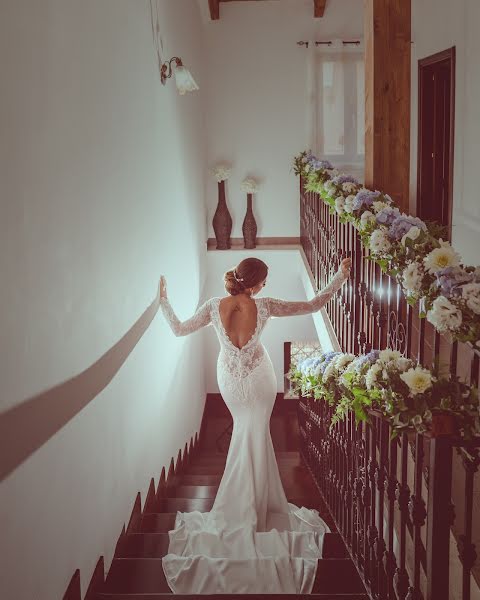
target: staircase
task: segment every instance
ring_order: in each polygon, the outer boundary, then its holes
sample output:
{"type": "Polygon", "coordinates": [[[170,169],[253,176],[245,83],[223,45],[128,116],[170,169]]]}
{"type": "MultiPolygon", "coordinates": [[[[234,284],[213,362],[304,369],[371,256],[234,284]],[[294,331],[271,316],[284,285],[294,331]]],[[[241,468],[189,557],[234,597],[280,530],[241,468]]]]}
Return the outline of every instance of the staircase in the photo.
{"type": "MultiPolygon", "coordinates": [[[[102,577],[92,594],[87,594],[89,600],[156,600],[173,595],[163,573],[161,559],[168,551],[168,531],[174,527],[176,511],[211,510],[224,469],[228,444],[228,426],[232,419],[220,398],[207,398],[207,401],[199,444],[191,442],[190,448],[179,454],[176,469],[173,460],[167,477],[163,473],[156,493],[152,482],[142,513],[139,495],[127,529],[120,538],[105,583],[102,577]],[[219,451],[219,440],[223,440],[225,447],[219,451]]],[[[335,526],[318,493],[316,486],[300,456],[296,404],[291,401],[277,401],[270,423],[271,431],[281,477],[288,500],[299,506],[317,509],[334,533],[335,526]]],[[[282,598],[317,598],[321,600],[369,600],[363,584],[339,534],[331,533],[325,535],[322,559],[318,561],[317,575],[311,595],[282,594],[282,598]]],[[[234,598],[272,598],[272,595],[238,594],[234,598]]],[[[184,598],[200,598],[205,596],[194,595],[188,596],[175,595],[184,598]]],[[[216,594],[213,598],[220,600],[227,596],[216,594]]]]}

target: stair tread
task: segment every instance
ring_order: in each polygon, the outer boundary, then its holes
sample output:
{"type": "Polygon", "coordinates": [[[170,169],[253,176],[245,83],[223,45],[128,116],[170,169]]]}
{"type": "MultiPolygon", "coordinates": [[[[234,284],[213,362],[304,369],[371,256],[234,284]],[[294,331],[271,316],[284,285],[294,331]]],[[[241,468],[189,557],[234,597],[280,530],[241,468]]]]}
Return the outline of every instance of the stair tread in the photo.
{"type": "MultiPolygon", "coordinates": [[[[326,600],[370,600],[366,594],[323,594],[311,593],[313,594],[281,594],[282,600],[307,600],[311,599],[326,600]]],[[[172,595],[171,593],[123,594],[125,593],[97,593],[92,600],[159,600],[172,595]]],[[[231,594],[225,595],[221,594],[205,595],[200,596],[205,599],[211,598],[213,600],[227,600],[233,598],[240,600],[272,600],[272,594],[231,594]]],[[[195,595],[177,595],[177,597],[187,600],[198,600],[199,596],[195,595]]]]}
{"type": "MultiPolygon", "coordinates": [[[[367,594],[333,594],[313,593],[311,594],[281,594],[282,600],[307,600],[311,599],[326,600],[370,600],[367,594]]],[[[92,600],[159,600],[172,595],[171,593],[123,594],[125,593],[97,593],[92,600]]],[[[200,597],[206,599],[210,598],[216,600],[227,600],[233,598],[240,600],[272,600],[272,594],[230,594],[226,595],[220,594],[209,595],[205,594],[200,597]]],[[[177,595],[177,597],[187,600],[198,600],[199,595],[177,595]]]]}
{"type": "MultiPolygon", "coordinates": [[[[112,563],[102,592],[119,593],[149,593],[170,592],[161,564],[161,558],[114,558],[112,563]]],[[[312,592],[332,593],[363,593],[364,589],[362,583],[353,563],[348,559],[318,559],[317,574],[312,592]]]]}
{"type": "MultiPolygon", "coordinates": [[[[168,532],[143,532],[139,533],[132,533],[126,535],[116,555],[116,558],[160,558],[168,553],[169,540],[169,536],[168,532]]],[[[347,558],[348,554],[342,539],[340,535],[336,533],[326,533],[323,545],[323,558],[347,558]]]]}

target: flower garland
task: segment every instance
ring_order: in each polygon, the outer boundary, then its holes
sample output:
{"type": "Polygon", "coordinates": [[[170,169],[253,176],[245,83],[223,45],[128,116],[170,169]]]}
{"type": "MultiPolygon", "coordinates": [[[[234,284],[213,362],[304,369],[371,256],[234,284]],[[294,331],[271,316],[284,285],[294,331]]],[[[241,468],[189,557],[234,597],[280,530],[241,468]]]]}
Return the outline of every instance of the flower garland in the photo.
{"type": "Polygon", "coordinates": [[[424,432],[430,429],[435,414],[450,414],[454,419],[460,436],[468,440],[480,432],[478,410],[479,402],[477,392],[455,378],[436,378],[433,373],[393,350],[387,349],[382,351],[374,350],[365,355],[357,356],[336,352],[330,352],[304,360],[290,370],[289,377],[295,390],[305,395],[312,394],[315,399],[323,399],[335,408],[330,429],[347,415],[349,411],[353,411],[357,422],[369,420],[368,409],[378,409],[389,421],[392,427],[392,438],[404,431],[424,432]]]}
{"type": "Polygon", "coordinates": [[[217,164],[211,171],[215,178],[218,183],[219,183],[226,180],[230,177],[231,171],[231,167],[230,169],[227,165],[221,164],[217,164]]]}
{"type": "Polygon", "coordinates": [[[340,221],[352,223],[359,232],[363,245],[370,249],[370,258],[400,283],[408,304],[415,305],[420,299],[422,303],[422,315],[441,333],[448,334],[455,340],[472,343],[480,349],[480,267],[461,265],[461,258],[448,241],[443,241],[444,228],[400,212],[390,196],[379,191],[368,190],[352,177],[340,173],[327,161],[320,160],[306,150],[294,158],[294,173],[304,178],[306,191],[318,193],[331,209],[339,215],[340,221]]]}

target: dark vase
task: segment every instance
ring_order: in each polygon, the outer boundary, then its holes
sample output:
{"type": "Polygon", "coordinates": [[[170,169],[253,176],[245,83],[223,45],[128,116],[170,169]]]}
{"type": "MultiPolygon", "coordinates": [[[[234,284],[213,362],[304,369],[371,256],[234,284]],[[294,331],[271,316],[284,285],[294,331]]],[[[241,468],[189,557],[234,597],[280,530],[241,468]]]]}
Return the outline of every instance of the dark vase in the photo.
{"type": "Polygon", "coordinates": [[[253,194],[247,194],[247,209],[245,217],[243,222],[242,229],[244,240],[244,247],[247,249],[252,249],[256,247],[256,243],[257,225],[254,216],[252,206],[252,200],[253,194]]]}
{"type": "Polygon", "coordinates": [[[218,203],[212,222],[215,234],[217,244],[215,249],[229,249],[231,246],[230,237],[232,229],[232,219],[226,203],[225,192],[225,181],[218,182],[218,203]]]}

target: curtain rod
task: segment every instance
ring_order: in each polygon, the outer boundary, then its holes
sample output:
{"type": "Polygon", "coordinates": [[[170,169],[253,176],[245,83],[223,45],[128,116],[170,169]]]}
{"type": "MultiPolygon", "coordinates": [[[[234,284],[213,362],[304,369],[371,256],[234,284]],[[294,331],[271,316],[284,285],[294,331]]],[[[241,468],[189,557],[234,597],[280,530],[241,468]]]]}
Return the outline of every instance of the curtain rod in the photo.
{"type": "MultiPolygon", "coordinates": [[[[354,40],[348,41],[342,40],[342,44],[345,45],[351,44],[352,45],[357,45],[357,46],[361,44],[361,40],[354,40]]],[[[315,46],[323,45],[327,45],[330,46],[334,43],[331,41],[315,41],[315,46]]],[[[308,49],[310,42],[308,41],[299,41],[298,40],[297,45],[302,46],[306,46],[308,49]]]]}

